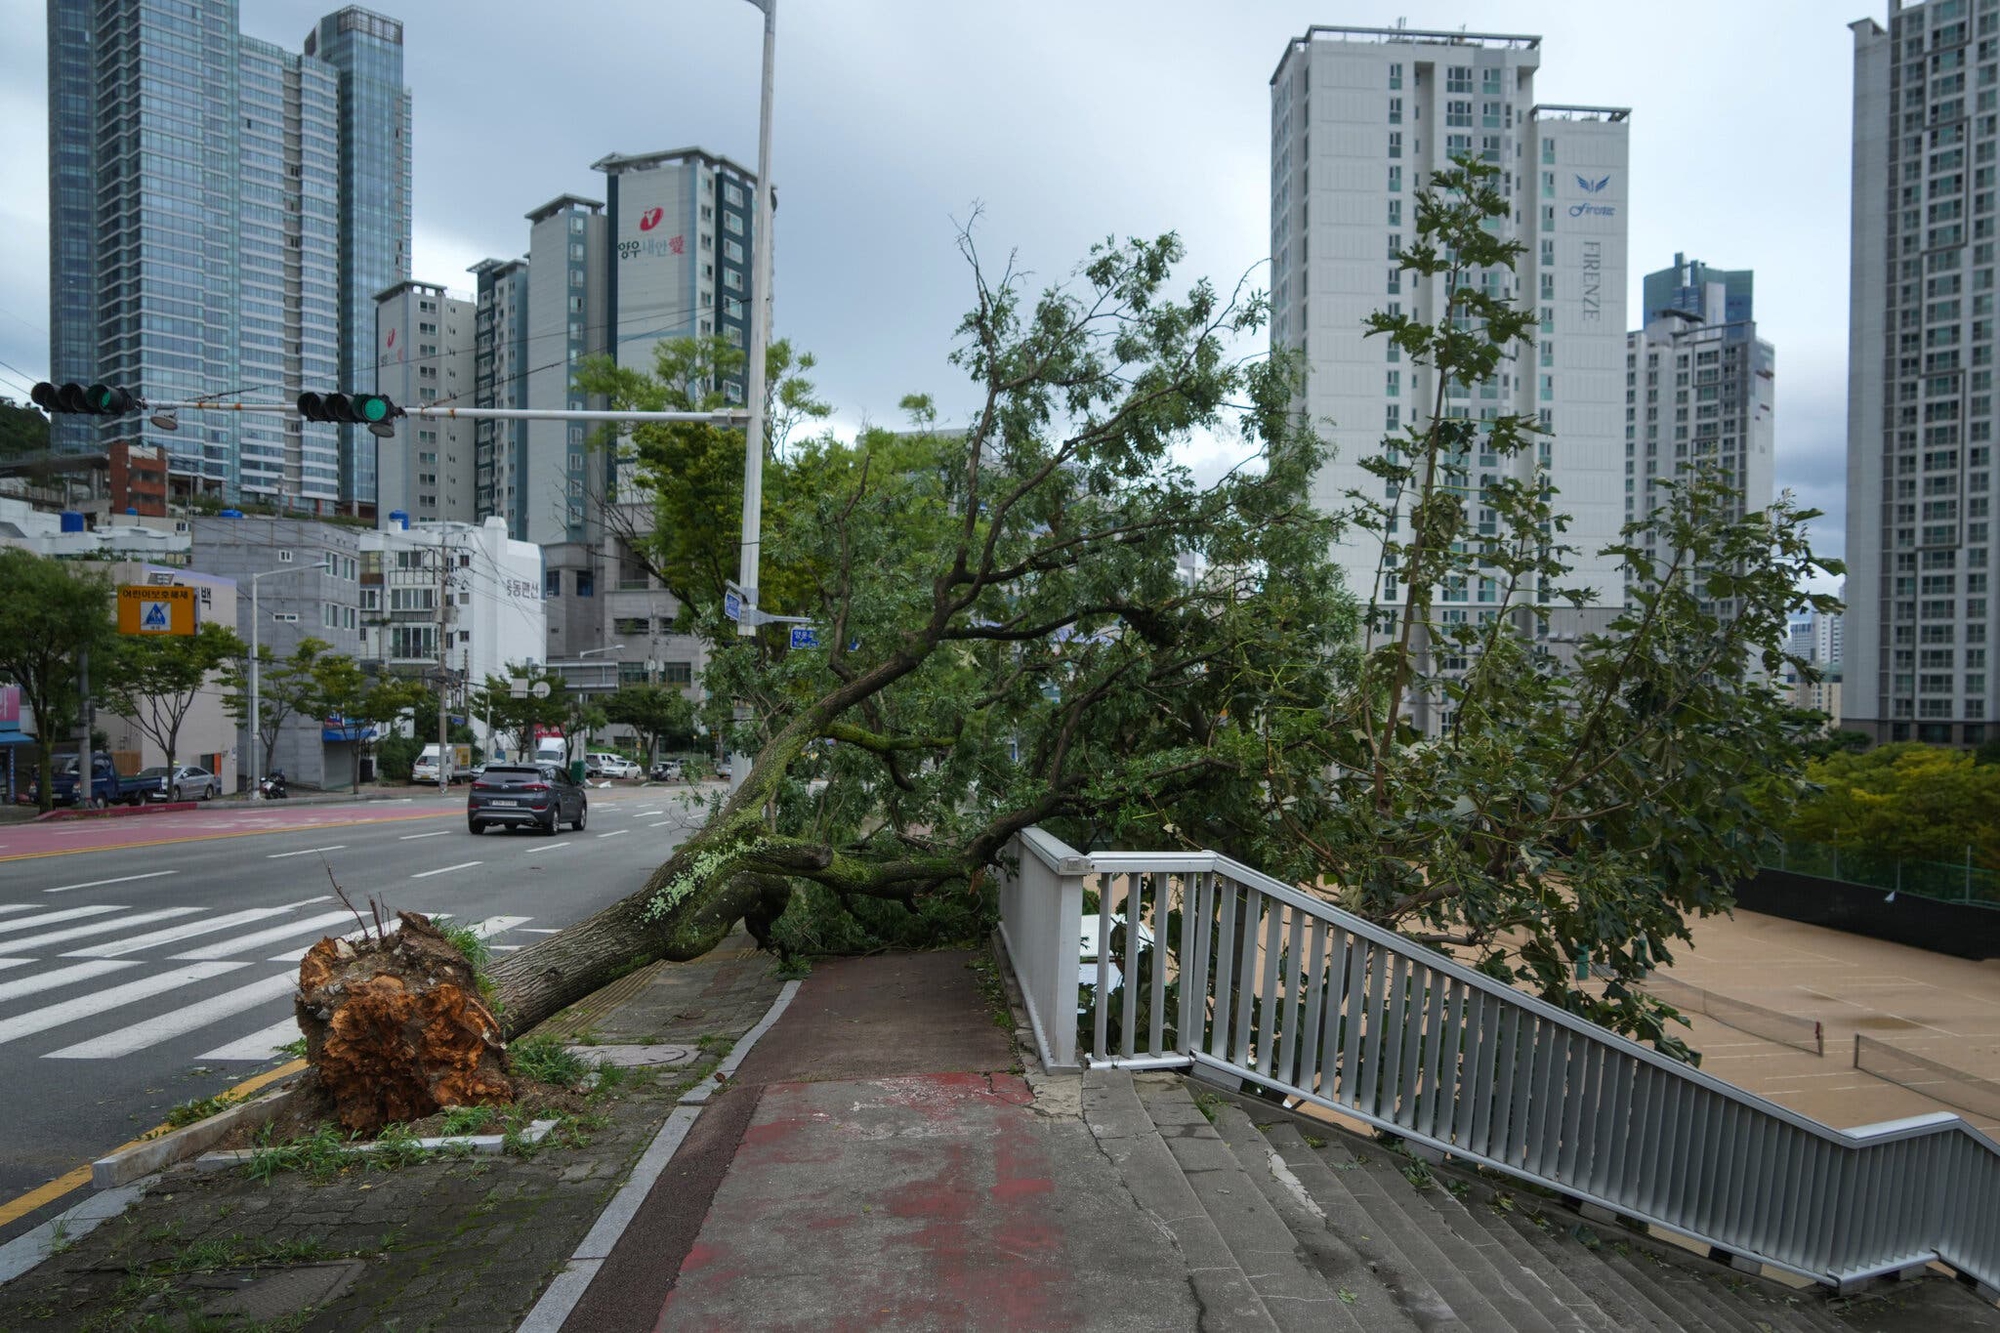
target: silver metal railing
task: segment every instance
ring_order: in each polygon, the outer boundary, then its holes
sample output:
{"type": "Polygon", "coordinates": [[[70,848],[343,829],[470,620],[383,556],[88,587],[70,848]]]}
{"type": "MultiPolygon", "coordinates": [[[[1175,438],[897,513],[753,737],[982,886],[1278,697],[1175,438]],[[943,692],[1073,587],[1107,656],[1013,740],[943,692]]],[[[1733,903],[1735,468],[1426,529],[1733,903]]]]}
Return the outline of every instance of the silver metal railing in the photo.
{"type": "Polygon", "coordinates": [[[1953,1114],[1934,1114],[1846,1131],[1832,1129],[1608,1032],[1218,854],[1079,853],[1037,829],[1014,841],[1002,873],[1002,934],[1030,1009],[1045,1064],[1075,1068],[1080,1039],[1092,1064],[1203,1070],[1317,1103],[1436,1150],[1841,1289],[1939,1260],[2000,1297],[2000,1145],[1953,1114]],[[1099,897],[1096,959],[1078,966],[1086,892],[1099,897]]]}

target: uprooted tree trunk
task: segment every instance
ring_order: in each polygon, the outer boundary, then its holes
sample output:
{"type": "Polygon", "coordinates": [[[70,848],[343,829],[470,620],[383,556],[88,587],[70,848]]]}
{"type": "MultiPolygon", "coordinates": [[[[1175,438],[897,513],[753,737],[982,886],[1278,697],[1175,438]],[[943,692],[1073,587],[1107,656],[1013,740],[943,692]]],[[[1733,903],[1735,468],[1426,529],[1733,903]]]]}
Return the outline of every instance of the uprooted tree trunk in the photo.
{"type": "Polygon", "coordinates": [[[513,1094],[499,1022],[481,999],[474,970],[457,948],[422,915],[400,912],[401,928],[359,941],[321,939],[302,960],[296,1014],[321,1085],[335,1103],[340,1123],[351,1132],[372,1134],[386,1124],[414,1121],[445,1107],[512,1103],[513,1094]]]}

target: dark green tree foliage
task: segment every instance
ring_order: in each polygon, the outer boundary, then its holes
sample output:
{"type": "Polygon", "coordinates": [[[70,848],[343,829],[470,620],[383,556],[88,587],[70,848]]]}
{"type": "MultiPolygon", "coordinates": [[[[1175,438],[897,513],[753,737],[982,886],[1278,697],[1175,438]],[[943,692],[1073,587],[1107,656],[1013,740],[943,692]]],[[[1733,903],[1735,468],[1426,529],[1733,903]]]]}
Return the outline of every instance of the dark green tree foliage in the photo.
{"type": "Polygon", "coordinates": [[[1271,819],[1291,830],[1291,855],[1266,867],[1296,879],[1317,879],[1350,910],[1437,944],[1594,1021],[1687,1054],[1663,1026],[1671,1012],[1630,985],[1687,939],[1686,917],[1724,910],[1771,833],[1771,816],[1748,798],[1752,781],[1798,773],[1804,721],[1773,685],[1785,658],[1787,612],[1799,606],[1837,610],[1835,599],[1797,593],[1811,575],[1840,568],[1812,557],[1803,525],[1816,515],[1788,501],[1737,518],[1740,497],[1726,478],[1708,473],[1671,489],[1665,507],[1629,526],[1614,552],[1633,576],[1629,604],[1559,660],[1536,632],[1554,606],[1591,600],[1568,586],[1562,503],[1535,462],[1539,431],[1532,417],[1472,420],[1449,412],[1446,386],[1491,380],[1528,341],[1534,315],[1497,297],[1479,275],[1511,270],[1520,247],[1486,229],[1509,208],[1490,182],[1496,169],[1469,162],[1443,172],[1417,197],[1417,241],[1400,259],[1408,281],[1449,293],[1448,312],[1434,323],[1380,314],[1369,325],[1429,376],[1428,422],[1393,438],[1364,466],[1387,483],[1388,499],[1356,496],[1355,523],[1381,535],[1382,568],[1397,576],[1398,601],[1370,606],[1360,673],[1323,718],[1294,729],[1287,740],[1317,753],[1328,784],[1272,788],[1271,819]],[[1438,591],[1484,577],[1497,581],[1501,609],[1449,622],[1434,604],[1438,591]],[[1412,699],[1452,721],[1432,740],[1414,733],[1403,714],[1412,699]],[[1610,972],[1604,992],[1574,984],[1582,958],[1610,972]],[[1490,535],[1472,520],[1478,505],[1498,515],[1490,535]],[[1499,456],[1494,474],[1476,473],[1480,454],[1499,456]]]}
{"type": "MultiPolygon", "coordinates": [[[[319,696],[319,681],[314,668],[321,658],[332,653],[331,643],[308,635],[286,657],[280,658],[266,645],[259,645],[258,670],[259,758],[267,773],[271,766],[270,758],[285,724],[295,716],[312,718],[317,723],[326,713],[319,696]]],[[[223,707],[240,726],[250,726],[250,686],[247,650],[239,660],[225,665],[221,677],[224,688],[223,707]]],[[[251,774],[252,782],[265,775],[251,774]]]]}
{"type": "Polygon", "coordinates": [[[30,457],[47,453],[48,448],[49,422],[40,410],[29,404],[17,404],[9,398],[0,397],[0,461],[30,457]]]}
{"type": "Polygon", "coordinates": [[[1328,558],[1333,530],[1306,495],[1318,448],[1289,414],[1296,378],[1283,359],[1232,360],[1227,345],[1261,325],[1263,300],[1228,301],[1203,282],[1176,299],[1168,285],[1181,245],[1174,237],[1099,246],[1074,283],[1032,298],[1011,271],[994,282],[973,263],[977,303],[962,325],[956,360],[974,382],[980,405],[963,433],[865,434],[854,445],[815,439],[774,454],[765,528],[765,563],[790,579],[765,607],[814,619],[821,647],[788,651],[782,625],[742,641],[719,616],[715,595],[688,584],[691,617],[716,646],[705,682],[714,697],[750,701],[756,720],[732,739],[757,760],[746,781],[631,899],[505,960],[495,970],[510,1025],[527,1027],[639,954],[688,959],[711,949],[739,919],[777,946],[848,947],[861,938],[893,938],[891,923],[929,918],[940,934],[968,930],[991,900],[984,873],[1020,828],[1047,823],[1075,839],[1153,845],[1178,836],[1209,838],[1257,861],[1274,832],[1262,791],[1273,769],[1303,788],[1314,756],[1272,745],[1269,718],[1322,715],[1355,617],[1328,558]],[[1172,460],[1172,450],[1192,434],[1239,428],[1265,464],[1204,488],[1172,460]]]}
{"type": "Polygon", "coordinates": [[[604,698],[600,706],[608,724],[630,727],[638,733],[642,758],[649,763],[666,740],[688,741],[693,735],[695,712],[693,702],[677,687],[648,684],[635,684],[622,687],[604,698]]]}
{"type": "Polygon", "coordinates": [[[323,725],[356,747],[355,788],[358,792],[361,757],[377,745],[392,722],[418,705],[428,692],[420,681],[392,676],[370,676],[351,658],[339,653],[318,656],[311,665],[315,697],[323,712],[323,725]]]}
{"type": "Polygon", "coordinates": [[[233,629],[218,622],[202,623],[193,635],[120,635],[112,641],[93,682],[100,704],[133,722],[143,734],[160,747],[170,768],[177,763],[179,734],[200,692],[233,662],[243,660],[248,649],[233,629]]]}
{"type": "Polygon", "coordinates": [[[579,710],[578,700],[572,697],[562,676],[541,665],[509,664],[507,678],[489,676],[483,685],[472,692],[467,705],[471,714],[489,722],[511,759],[532,758],[535,750],[535,734],[538,728],[561,731],[567,740],[566,750],[574,750],[574,732],[568,729],[579,710]],[[517,698],[511,689],[513,680],[522,681],[523,693],[517,698]],[[547,687],[539,697],[533,691],[538,685],[547,687]]]}
{"type": "Polygon", "coordinates": [[[112,619],[112,586],[105,575],[9,546],[0,549],[0,679],[20,685],[23,704],[33,712],[36,726],[36,764],[40,809],[49,810],[52,798],[51,763],[54,745],[77,728],[81,712],[79,660],[84,651],[105,649],[116,635],[112,619]]]}

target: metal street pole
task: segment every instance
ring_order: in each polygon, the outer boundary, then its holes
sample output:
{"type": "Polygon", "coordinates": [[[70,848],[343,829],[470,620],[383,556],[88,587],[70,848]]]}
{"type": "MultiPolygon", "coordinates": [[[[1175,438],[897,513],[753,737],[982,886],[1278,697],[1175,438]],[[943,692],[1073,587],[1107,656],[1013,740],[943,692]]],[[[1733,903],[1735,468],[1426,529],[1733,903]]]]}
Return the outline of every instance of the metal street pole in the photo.
{"type": "MultiPolygon", "coordinates": [[[[771,155],[775,54],[775,15],[777,0],[749,0],[762,11],[764,18],[758,154],[752,256],[752,298],[747,375],[747,421],[739,576],[743,605],[738,625],[738,636],[754,638],[757,629],[762,495],[762,457],[765,429],[766,361],[772,314],[771,155]]],[[[731,761],[731,790],[743,783],[751,760],[747,754],[737,754],[731,761]]],[[[748,710],[739,706],[738,722],[749,722],[748,710]]]]}
{"type": "MultiPolygon", "coordinates": [[[[324,561],[316,566],[299,566],[256,573],[251,576],[252,592],[252,633],[250,643],[250,721],[248,751],[251,758],[248,796],[254,801],[263,799],[259,766],[261,743],[261,705],[259,661],[261,622],[259,599],[259,582],[265,577],[310,571],[325,573],[331,568],[330,562],[324,561]]],[[[260,756],[267,763],[269,756],[260,756]]]]}

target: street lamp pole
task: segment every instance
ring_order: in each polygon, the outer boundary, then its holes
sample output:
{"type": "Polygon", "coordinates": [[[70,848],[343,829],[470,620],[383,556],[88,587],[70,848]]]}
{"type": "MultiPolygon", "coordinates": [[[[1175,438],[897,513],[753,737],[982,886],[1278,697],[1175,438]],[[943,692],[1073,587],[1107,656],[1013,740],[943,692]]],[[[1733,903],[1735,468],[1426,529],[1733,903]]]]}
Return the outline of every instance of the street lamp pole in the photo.
{"type": "MultiPolygon", "coordinates": [[[[738,625],[738,637],[755,637],[758,617],[762,490],[762,458],[765,428],[766,364],[772,314],[771,157],[775,54],[776,0],[750,0],[764,15],[759,132],[752,245],[752,295],[747,374],[747,421],[739,575],[743,606],[738,625]]],[[[731,765],[732,787],[740,785],[748,772],[749,755],[738,755],[731,765]]]]}
{"type": "Polygon", "coordinates": [[[332,567],[327,561],[315,566],[298,566],[255,573],[251,576],[252,592],[252,631],[250,645],[250,661],[249,754],[251,761],[249,779],[249,797],[253,800],[263,800],[259,759],[268,760],[268,756],[261,756],[261,704],[259,662],[261,624],[259,596],[259,583],[263,578],[309,571],[326,572],[332,567]]]}

